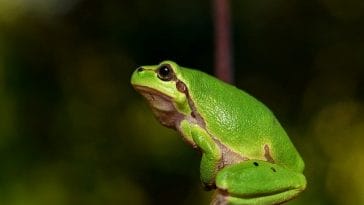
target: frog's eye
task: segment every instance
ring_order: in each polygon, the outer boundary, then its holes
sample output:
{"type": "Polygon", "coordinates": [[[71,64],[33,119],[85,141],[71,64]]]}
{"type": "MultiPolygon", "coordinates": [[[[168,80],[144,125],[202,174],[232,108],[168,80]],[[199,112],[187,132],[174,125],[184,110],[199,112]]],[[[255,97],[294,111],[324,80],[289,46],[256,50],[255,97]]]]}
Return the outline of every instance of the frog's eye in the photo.
{"type": "Polygon", "coordinates": [[[163,65],[157,70],[158,78],[159,78],[164,81],[169,81],[173,79],[174,75],[173,71],[170,67],[169,65],[163,65]]]}

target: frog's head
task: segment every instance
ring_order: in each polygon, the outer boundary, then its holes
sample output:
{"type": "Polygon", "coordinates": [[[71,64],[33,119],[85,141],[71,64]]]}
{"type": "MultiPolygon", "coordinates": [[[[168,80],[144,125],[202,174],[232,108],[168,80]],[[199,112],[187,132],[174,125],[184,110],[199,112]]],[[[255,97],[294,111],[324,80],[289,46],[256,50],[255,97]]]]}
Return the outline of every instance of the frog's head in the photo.
{"type": "Polygon", "coordinates": [[[142,95],[144,96],[149,103],[154,113],[164,126],[174,127],[174,123],[185,115],[187,115],[191,113],[187,98],[188,91],[186,85],[181,81],[180,68],[175,62],[169,61],[164,61],[159,64],[151,66],[142,66],[136,69],[132,75],[131,79],[131,83],[136,90],[142,95]]]}

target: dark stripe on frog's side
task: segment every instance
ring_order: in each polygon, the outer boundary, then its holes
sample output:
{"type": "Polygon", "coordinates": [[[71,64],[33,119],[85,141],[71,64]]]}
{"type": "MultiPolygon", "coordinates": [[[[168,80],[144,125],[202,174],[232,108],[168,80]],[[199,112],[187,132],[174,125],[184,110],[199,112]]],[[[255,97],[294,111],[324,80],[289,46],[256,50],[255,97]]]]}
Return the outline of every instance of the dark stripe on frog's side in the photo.
{"type": "Polygon", "coordinates": [[[176,85],[177,90],[185,94],[186,96],[187,101],[189,105],[191,111],[191,117],[195,119],[198,125],[199,125],[203,128],[206,129],[206,125],[204,120],[200,114],[198,113],[194,103],[192,100],[187,87],[183,81],[177,80],[176,85]]]}
{"type": "Polygon", "coordinates": [[[265,144],[264,147],[264,156],[268,162],[275,163],[275,162],[270,153],[270,150],[269,145],[265,144]]]}

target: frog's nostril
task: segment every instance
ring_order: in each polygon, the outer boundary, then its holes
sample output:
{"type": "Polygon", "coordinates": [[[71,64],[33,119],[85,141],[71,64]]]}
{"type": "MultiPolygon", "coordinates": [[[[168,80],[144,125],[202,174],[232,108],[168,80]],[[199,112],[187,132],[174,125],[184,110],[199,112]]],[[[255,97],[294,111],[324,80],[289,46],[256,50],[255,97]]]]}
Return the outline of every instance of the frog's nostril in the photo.
{"type": "Polygon", "coordinates": [[[144,69],[143,67],[139,67],[138,69],[137,67],[137,72],[141,72],[145,70],[144,69]]]}

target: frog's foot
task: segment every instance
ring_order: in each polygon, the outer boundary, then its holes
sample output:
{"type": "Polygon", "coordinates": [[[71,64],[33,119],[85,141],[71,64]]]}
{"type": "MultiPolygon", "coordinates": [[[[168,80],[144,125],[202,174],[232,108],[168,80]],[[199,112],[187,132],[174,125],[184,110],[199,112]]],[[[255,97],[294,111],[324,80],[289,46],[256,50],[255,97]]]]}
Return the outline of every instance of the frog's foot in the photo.
{"type": "Polygon", "coordinates": [[[237,164],[230,165],[224,168],[217,174],[216,181],[217,191],[211,204],[216,205],[224,205],[229,204],[233,205],[258,204],[262,205],[275,204],[280,204],[293,198],[306,188],[306,178],[301,174],[282,166],[265,161],[257,160],[248,160],[237,164]]]}

